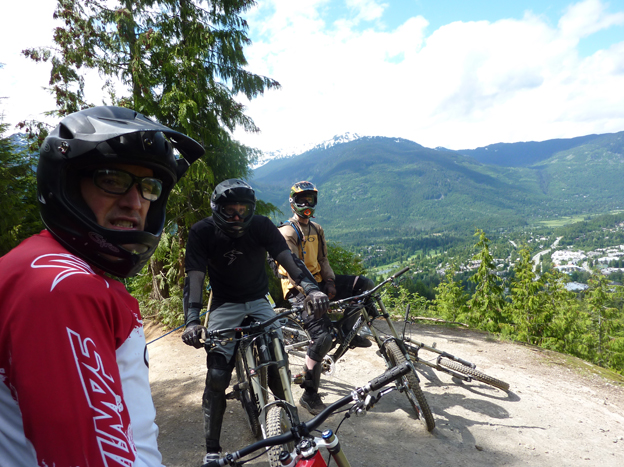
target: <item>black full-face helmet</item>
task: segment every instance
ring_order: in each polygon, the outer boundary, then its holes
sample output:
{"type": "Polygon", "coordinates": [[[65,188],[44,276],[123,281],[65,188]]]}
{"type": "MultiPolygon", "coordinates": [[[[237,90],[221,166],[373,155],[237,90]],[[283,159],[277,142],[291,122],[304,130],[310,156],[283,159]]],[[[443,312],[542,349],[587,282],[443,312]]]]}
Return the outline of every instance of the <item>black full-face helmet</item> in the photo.
{"type": "Polygon", "coordinates": [[[302,218],[309,218],[313,216],[318,200],[318,190],[313,183],[306,181],[299,181],[291,187],[289,202],[293,213],[302,218]]]}
{"type": "Polygon", "coordinates": [[[124,278],[137,274],[150,258],[158,245],[164,226],[167,199],[174,185],[193,162],[204,154],[204,148],[198,143],[187,136],[155,122],[131,109],[109,106],[99,106],[76,112],[65,117],[43,142],[37,171],[37,185],[41,216],[44,223],[53,236],[71,252],[109,273],[124,278]],[[141,166],[153,169],[154,177],[162,181],[162,191],[159,198],[150,203],[143,231],[125,231],[104,228],[98,224],[94,214],[83,199],[80,190],[81,180],[89,170],[114,167],[119,164],[141,166]],[[132,252],[121,245],[134,245],[132,252]]]}
{"type": "Polygon", "coordinates": [[[255,211],[256,201],[255,193],[251,186],[242,180],[238,179],[228,179],[216,186],[211,198],[211,207],[213,211],[213,219],[218,228],[231,238],[238,238],[245,234],[245,232],[251,223],[255,211]]]}

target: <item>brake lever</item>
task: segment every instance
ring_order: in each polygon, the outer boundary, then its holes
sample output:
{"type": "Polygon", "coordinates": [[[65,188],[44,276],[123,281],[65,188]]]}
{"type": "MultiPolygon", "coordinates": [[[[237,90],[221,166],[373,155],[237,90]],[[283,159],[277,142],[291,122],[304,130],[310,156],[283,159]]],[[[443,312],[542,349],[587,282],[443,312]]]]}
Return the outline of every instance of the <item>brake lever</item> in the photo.
{"type": "Polygon", "coordinates": [[[396,390],[396,387],[389,387],[377,392],[379,393],[375,396],[368,394],[364,402],[366,412],[367,411],[373,408],[376,403],[384,396],[390,392],[396,390]]]}
{"type": "Polygon", "coordinates": [[[225,346],[229,342],[233,341],[233,338],[224,338],[219,340],[211,336],[209,331],[204,328],[201,332],[201,336],[200,336],[199,340],[204,346],[208,345],[210,348],[215,347],[219,344],[225,346]]]}

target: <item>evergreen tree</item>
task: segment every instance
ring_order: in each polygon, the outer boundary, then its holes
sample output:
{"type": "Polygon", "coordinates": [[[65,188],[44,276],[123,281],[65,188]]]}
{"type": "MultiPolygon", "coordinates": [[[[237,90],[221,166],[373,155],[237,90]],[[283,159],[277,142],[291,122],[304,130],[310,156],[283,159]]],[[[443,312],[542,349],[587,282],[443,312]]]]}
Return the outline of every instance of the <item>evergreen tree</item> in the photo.
{"type": "MultiPolygon", "coordinates": [[[[230,133],[237,127],[254,132],[258,130],[252,119],[245,115],[243,105],[235,100],[238,95],[253,99],[268,89],[280,87],[276,81],[247,71],[244,47],[250,43],[247,33],[248,26],[242,15],[256,3],[252,0],[119,0],[112,2],[100,0],[59,0],[54,15],[64,23],[54,31],[54,48],[24,50],[24,54],[34,60],[51,63],[50,91],[56,98],[57,109],[47,113],[59,117],[90,106],[84,95],[84,69],[96,69],[104,81],[110,104],[129,107],[150,117],[201,142],[207,150],[206,155],[194,164],[172,193],[168,203],[168,232],[174,237],[162,246],[171,248],[168,252],[154,256],[143,272],[149,276],[139,281],[136,291],[149,292],[153,298],[169,298],[172,291],[180,287],[183,275],[183,256],[189,228],[194,223],[210,214],[210,197],[215,185],[227,178],[247,178],[250,174],[250,164],[256,160],[258,152],[233,140],[230,133]],[[158,281],[156,277],[166,277],[167,281],[158,281]]],[[[40,143],[47,133],[45,125],[39,122],[23,122],[22,125],[35,141],[40,143]]],[[[271,212],[276,207],[259,202],[259,212],[271,212]]]]}
{"type": "Polygon", "coordinates": [[[541,345],[545,332],[552,318],[553,309],[547,306],[543,280],[537,276],[533,269],[533,264],[528,246],[524,245],[519,252],[520,257],[514,268],[514,277],[510,284],[511,296],[510,310],[515,327],[516,338],[531,344],[541,345]]]}
{"type": "Polygon", "coordinates": [[[479,238],[475,248],[480,250],[472,259],[479,262],[477,273],[469,279],[476,284],[476,291],[468,301],[468,324],[492,332],[500,332],[507,321],[505,317],[503,294],[504,290],[501,281],[496,274],[496,267],[489,249],[490,241],[482,230],[477,229],[474,235],[479,238]]]}
{"type": "Polygon", "coordinates": [[[563,274],[554,269],[543,275],[544,294],[545,300],[542,301],[542,306],[551,311],[547,312],[552,318],[539,345],[549,349],[570,354],[587,359],[588,355],[584,348],[583,337],[587,331],[588,315],[582,308],[581,304],[573,292],[569,291],[565,288],[566,279],[563,274]]]}
{"type": "Polygon", "coordinates": [[[622,287],[610,285],[608,279],[601,274],[596,274],[589,280],[589,288],[586,295],[586,302],[591,318],[590,335],[593,339],[593,348],[594,360],[601,366],[616,368],[623,372],[622,364],[624,360],[623,346],[624,342],[624,319],[621,305],[622,287]]]}
{"type": "Polygon", "coordinates": [[[5,254],[20,243],[24,239],[41,230],[43,226],[38,215],[38,207],[36,201],[36,187],[34,167],[37,161],[18,147],[9,137],[5,135],[8,125],[3,122],[3,114],[0,114],[0,256],[5,254]]]}
{"type": "Polygon", "coordinates": [[[467,315],[467,303],[468,297],[460,283],[455,281],[455,277],[457,268],[454,264],[446,271],[445,280],[436,287],[435,292],[434,308],[438,316],[448,321],[457,322],[466,319],[467,315]]]}

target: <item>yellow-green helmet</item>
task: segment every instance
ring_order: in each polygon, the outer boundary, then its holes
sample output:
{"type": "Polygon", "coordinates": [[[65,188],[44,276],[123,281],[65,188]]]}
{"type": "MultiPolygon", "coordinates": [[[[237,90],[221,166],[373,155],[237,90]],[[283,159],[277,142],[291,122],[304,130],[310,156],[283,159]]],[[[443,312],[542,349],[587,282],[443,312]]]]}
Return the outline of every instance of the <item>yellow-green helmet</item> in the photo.
{"type": "Polygon", "coordinates": [[[292,186],[291,188],[289,201],[293,212],[301,218],[309,218],[313,216],[317,204],[318,196],[318,190],[313,183],[306,181],[299,181],[292,186]]]}

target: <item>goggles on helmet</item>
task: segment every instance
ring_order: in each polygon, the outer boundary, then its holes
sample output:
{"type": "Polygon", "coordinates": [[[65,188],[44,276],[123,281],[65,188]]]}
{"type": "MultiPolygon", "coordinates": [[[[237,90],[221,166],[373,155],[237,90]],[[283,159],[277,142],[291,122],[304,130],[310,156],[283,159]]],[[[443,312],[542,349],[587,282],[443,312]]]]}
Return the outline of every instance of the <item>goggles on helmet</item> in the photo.
{"type": "Polygon", "coordinates": [[[227,222],[231,222],[236,217],[242,220],[246,218],[253,213],[253,207],[251,204],[243,203],[237,203],[235,204],[227,204],[221,207],[220,210],[221,215],[225,218],[227,222]]]}
{"type": "Polygon", "coordinates": [[[148,201],[156,201],[161,195],[163,188],[161,180],[151,177],[139,177],[124,170],[118,169],[97,169],[93,171],[93,182],[99,188],[108,193],[121,195],[127,193],[135,184],[139,185],[141,196],[148,201]]]}
{"type": "Polygon", "coordinates": [[[294,202],[296,206],[301,208],[306,207],[315,207],[317,203],[316,200],[316,196],[312,195],[300,195],[295,197],[294,202]]]}

